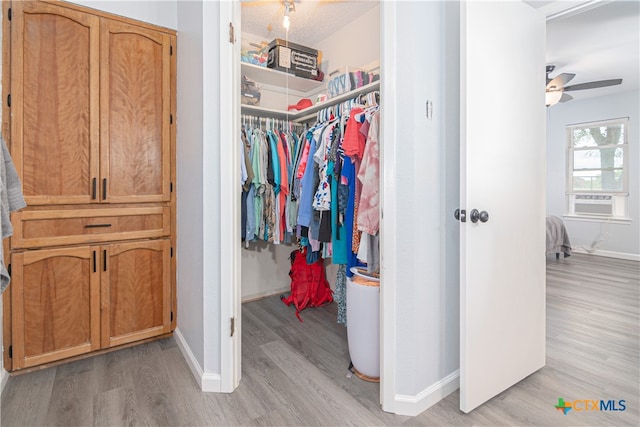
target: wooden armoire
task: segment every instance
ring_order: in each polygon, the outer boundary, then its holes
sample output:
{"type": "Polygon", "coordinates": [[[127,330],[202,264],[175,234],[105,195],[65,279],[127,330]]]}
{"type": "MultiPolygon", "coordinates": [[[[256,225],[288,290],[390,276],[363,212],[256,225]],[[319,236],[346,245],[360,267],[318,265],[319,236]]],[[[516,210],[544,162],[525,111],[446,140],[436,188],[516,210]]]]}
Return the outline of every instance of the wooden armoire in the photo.
{"type": "Polygon", "coordinates": [[[60,1],[12,1],[3,5],[3,133],[21,180],[27,207],[11,215],[14,233],[5,252],[5,263],[10,264],[11,286],[3,293],[5,368],[15,371],[170,335],[176,326],[175,242],[176,206],[175,179],[176,35],[175,31],[60,1]]]}

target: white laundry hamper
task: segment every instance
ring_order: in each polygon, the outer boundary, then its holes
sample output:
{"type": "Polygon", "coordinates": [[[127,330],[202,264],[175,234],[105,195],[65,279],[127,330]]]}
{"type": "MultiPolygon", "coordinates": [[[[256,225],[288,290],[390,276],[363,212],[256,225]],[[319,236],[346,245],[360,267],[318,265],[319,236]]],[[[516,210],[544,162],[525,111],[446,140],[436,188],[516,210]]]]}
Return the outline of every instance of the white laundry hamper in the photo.
{"type": "Polygon", "coordinates": [[[347,279],[347,332],[348,346],[354,373],[363,380],[374,382],[379,382],[380,372],[380,322],[379,318],[380,296],[380,280],[355,267],[350,269],[354,276],[347,279]]]}

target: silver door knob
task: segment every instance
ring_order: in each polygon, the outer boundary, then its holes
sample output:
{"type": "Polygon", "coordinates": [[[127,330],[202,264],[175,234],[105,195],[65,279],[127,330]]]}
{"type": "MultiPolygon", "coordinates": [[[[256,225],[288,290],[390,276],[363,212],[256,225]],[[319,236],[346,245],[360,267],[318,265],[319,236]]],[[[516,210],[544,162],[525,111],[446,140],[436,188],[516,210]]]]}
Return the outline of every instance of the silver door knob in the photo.
{"type": "Polygon", "coordinates": [[[477,223],[479,219],[482,223],[486,223],[488,221],[489,217],[489,216],[488,212],[484,211],[478,211],[477,209],[473,209],[470,213],[470,219],[472,223],[477,223]]]}

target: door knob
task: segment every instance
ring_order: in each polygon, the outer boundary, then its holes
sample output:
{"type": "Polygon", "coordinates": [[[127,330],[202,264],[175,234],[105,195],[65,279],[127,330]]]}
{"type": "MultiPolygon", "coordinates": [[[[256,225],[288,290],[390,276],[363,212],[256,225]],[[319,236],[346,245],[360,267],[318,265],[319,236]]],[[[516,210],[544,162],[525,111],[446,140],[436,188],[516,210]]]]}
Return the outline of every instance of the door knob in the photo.
{"type": "Polygon", "coordinates": [[[466,222],[466,211],[464,210],[457,209],[454,211],[454,215],[455,219],[459,220],[462,222],[466,222]]]}
{"type": "Polygon", "coordinates": [[[472,223],[477,223],[479,219],[482,223],[488,222],[489,216],[488,212],[484,211],[478,211],[477,209],[473,209],[470,213],[470,218],[472,223]]]}

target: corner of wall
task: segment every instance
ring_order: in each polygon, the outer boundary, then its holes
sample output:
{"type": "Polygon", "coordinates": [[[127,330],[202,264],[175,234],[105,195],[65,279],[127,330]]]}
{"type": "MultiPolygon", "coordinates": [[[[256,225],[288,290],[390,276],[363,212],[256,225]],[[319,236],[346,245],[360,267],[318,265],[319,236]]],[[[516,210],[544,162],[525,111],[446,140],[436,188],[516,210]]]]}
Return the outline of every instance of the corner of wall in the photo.
{"type": "Polygon", "coordinates": [[[460,371],[457,370],[417,394],[412,396],[395,394],[394,412],[399,415],[416,416],[423,412],[459,388],[459,381],[460,371]]]}
{"type": "Polygon", "coordinates": [[[219,374],[205,373],[191,350],[184,337],[177,327],[174,332],[174,338],[181,352],[200,388],[204,392],[221,392],[221,378],[219,374]]]}

